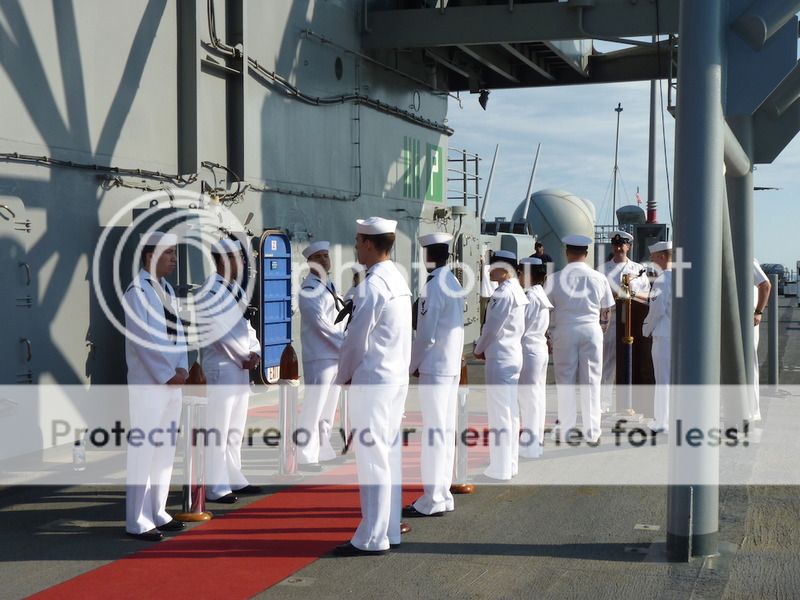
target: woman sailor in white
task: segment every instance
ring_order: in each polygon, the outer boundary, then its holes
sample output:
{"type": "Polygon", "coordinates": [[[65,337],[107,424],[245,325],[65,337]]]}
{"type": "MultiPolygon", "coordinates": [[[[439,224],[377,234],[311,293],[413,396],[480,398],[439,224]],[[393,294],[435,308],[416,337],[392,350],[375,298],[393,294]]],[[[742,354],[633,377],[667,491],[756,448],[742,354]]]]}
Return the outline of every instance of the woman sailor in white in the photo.
{"type": "Polygon", "coordinates": [[[521,341],[525,326],[525,306],[529,303],[516,277],[517,259],[512,252],[500,250],[494,253],[491,262],[490,278],[500,284],[490,299],[482,332],[474,347],[475,357],[486,360],[487,409],[489,430],[495,434],[488,439],[490,460],[488,467],[483,474],[492,479],[507,480],[516,475],[518,470],[519,423],[519,407],[517,399],[517,386],[523,362],[521,341]]]}
{"type": "Polygon", "coordinates": [[[202,289],[206,291],[198,307],[200,340],[203,345],[202,362],[208,385],[208,400],[206,420],[209,431],[219,432],[219,439],[210,437],[205,456],[206,464],[206,497],[210,501],[230,504],[236,502],[238,494],[255,494],[261,491],[260,487],[250,485],[242,470],[241,448],[245,431],[250,392],[249,371],[257,366],[260,360],[260,345],[254,329],[245,315],[247,304],[246,294],[239,284],[243,263],[240,242],[224,238],[213,245],[211,251],[217,272],[207,279],[202,289]]]}
{"type": "Polygon", "coordinates": [[[546,336],[550,321],[550,311],[553,307],[542,287],[546,279],[546,265],[538,258],[533,257],[520,260],[519,271],[520,279],[529,302],[525,310],[525,331],[522,338],[523,360],[523,367],[520,375],[518,397],[520,412],[521,430],[519,456],[527,458],[537,458],[542,455],[546,410],[546,378],[549,355],[546,336]]]}
{"type": "Polygon", "coordinates": [[[452,483],[456,430],[456,406],[464,336],[464,301],[462,288],[452,271],[446,265],[450,251],[451,234],[438,232],[420,236],[419,240],[424,249],[426,266],[430,273],[419,301],[416,335],[412,347],[410,374],[419,373],[421,411],[423,428],[421,459],[422,479],[424,494],[411,505],[403,509],[403,517],[437,516],[454,509],[454,501],[450,489],[452,483]]]}
{"type": "Polygon", "coordinates": [[[165,277],[173,272],[177,264],[175,235],[155,232],[143,240],[142,268],[126,290],[123,300],[126,328],[125,353],[128,370],[130,429],[143,432],[144,436],[140,443],[129,442],[127,452],[126,531],[131,536],[148,541],[159,541],[163,536],[161,531],[180,530],[184,524],[172,519],[165,509],[173,466],[176,438],[180,423],[182,394],[181,387],[188,379],[186,345],[181,321],[177,316],[177,303],[174,290],[165,277]]]}
{"type": "Polygon", "coordinates": [[[642,334],[646,337],[652,336],[652,360],[655,378],[654,407],[654,419],[648,426],[654,432],[669,431],[669,389],[671,373],[671,343],[672,275],[671,266],[672,242],[664,241],[649,246],[650,258],[663,271],[656,279],[650,292],[649,311],[642,325],[642,334]]]}
{"type": "Polygon", "coordinates": [[[340,387],[334,383],[338,367],[339,352],[344,338],[344,323],[335,323],[337,315],[344,305],[328,275],[330,271],[329,242],[320,241],[310,244],[303,252],[311,271],[301,284],[299,296],[299,308],[301,315],[301,340],[305,394],[298,421],[298,461],[301,470],[320,470],[319,461],[331,461],[337,457],[330,440],[340,387]]]}

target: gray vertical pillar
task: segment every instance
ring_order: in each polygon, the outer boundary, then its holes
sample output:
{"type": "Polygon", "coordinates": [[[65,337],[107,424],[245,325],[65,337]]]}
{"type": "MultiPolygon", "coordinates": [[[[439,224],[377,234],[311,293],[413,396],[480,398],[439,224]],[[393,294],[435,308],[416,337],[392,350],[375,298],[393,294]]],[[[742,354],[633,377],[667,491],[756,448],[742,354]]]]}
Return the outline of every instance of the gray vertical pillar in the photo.
{"type": "MultiPolygon", "coordinates": [[[[650,81],[650,104],[649,127],[648,179],[647,198],[647,223],[655,222],[656,216],[656,174],[657,146],[656,123],[657,119],[656,100],[656,92],[658,83],[655,79],[650,81]]],[[[653,35],[653,42],[656,43],[657,38],[653,35]]]]}
{"type": "MultiPolygon", "coordinates": [[[[754,343],[753,338],[753,260],[754,248],[753,227],[754,223],[753,206],[753,174],[752,169],[746,174],[740,177],[729,175],[725,178],[729,203],[738,295],[739,313],[739,321],[745,365],[753,364],[754,343]]],[[[749,115],[729,119],[730,127],[748,156],[752,161],[752,119],[749,115]]],[[[748,367],[745,371],[747,385],[753,385],[753,372],[748,367]]]]}
{"type": "Polygon", "coordinates": [[[768,303],[768,309],[767,313],[768,321],[768,378],[767,383],[775,389],[779,384],[779,351],[778,353],[779,327],[778,294],[778,275],[772,273],[769,277],[772,286],[768,303]]]}
{"type": "Polygon", "coordinates": [[[177,158],[178,172],[182,174],[196,173],[199,167],[198,154],[198,89],[200,72],[199,47],[199,35],[197,5],[196,0],[180,0],[177,4],[178,24],[177,36],[178,40],[177,67],[178,111],[178,154],[177,158]]]}
{"type": "MultiPolygon", "coordinates": [[[[698,427],[706,431],[719,425],[719,396],[720,321],[707,315],[720,304],[723,182],[723,122],[721,88],[723,60],[723,0],[681,0],[679,29],[681,44],[679,56],[675,164],[675,246],[682,251],[683,260],[691,262],[691,268],[677,270],[672,278],[682,277],[683,294],[678,294],[679,284],[674,285],[672,340],[693,341],[697,343],[672,343],[672,379],[676,384],[701,386],[691,399],[685,394],[674,394],[670,400],[670,417],[673,421],[691,413],[691,422],[684,427],[698,427]]],[[[667,553],[675,560],[686,560],[690,557],[717,553],[718,543],[718,450],[704,445],[692,452],[692,472],[707,485],[691,485],[682,476],[688,465],[676,446],[676,434],[670,437],[669,466],[671,481],[668,491],[667,553]]]]}

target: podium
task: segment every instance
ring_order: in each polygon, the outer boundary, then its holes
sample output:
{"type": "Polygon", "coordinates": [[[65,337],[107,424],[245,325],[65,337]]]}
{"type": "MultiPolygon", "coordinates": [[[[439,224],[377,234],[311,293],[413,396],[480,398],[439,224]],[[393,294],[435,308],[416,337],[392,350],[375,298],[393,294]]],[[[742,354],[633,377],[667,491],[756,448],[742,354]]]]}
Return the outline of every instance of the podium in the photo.
{"type": "MultiPolygon", "coordinates": [[[[649,311],[649,306],[646,302],[634,298],[631,302],[631,334],[633,338],[633,361],[632,378],[634,387],[632,397],[632,407],[635,412],[652,418],[653,411],[653,387],[655,383],[651,352],[652,348],[652,338],[642,336],[642,324],[649,311]]],[[[616,326],[617,334],[616,357],[616,384],[617,410],[624,408],[626,400],[625,389],[627,378],[627,367],[626,362],[627,348],[624,342],[627,316],[626,302],[619,298],[616,302],[616,326]]]]}

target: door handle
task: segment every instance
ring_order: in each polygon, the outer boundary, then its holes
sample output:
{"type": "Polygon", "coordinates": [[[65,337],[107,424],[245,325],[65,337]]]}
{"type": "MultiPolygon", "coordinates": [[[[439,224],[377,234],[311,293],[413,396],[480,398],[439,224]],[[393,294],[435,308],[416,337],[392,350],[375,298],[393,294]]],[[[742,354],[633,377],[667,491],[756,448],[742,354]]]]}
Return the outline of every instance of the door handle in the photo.
{"type": "MultiPolygon", "coordinates": [[[[0,204],[0,209],[4,209],[6,211],[10,214],[12,219],[16,219],[16,215],[15,213],[10,207],[5,204],[0,204]]],[[[4,215],[5,220],[11,220],[6,217],[4,215]]]]}
{"type": "Polygon", "coordinates": [[[19,267],[21,267],[25,270],[27,278],[26,286],[30,286],[32,281],[32,277],[30,265],[28,263],[20,261],[19,263],[19,267]]]}
{"type": "Polygon", "coordinates": [[[26,345],[27,353],[27,358],[26,362],[31,362],[32,358],[32,344],[30,339],[28,338],[20,338],[20,343],[26,345]]]}

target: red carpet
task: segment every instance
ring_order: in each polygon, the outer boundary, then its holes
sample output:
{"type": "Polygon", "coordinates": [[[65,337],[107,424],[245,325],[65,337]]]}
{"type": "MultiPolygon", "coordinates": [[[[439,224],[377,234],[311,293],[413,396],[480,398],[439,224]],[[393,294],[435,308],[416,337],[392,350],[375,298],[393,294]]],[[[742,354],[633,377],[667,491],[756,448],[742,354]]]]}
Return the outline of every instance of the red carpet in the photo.
{"type": "MultiPolygon", "coordinates": [[[[223,598],[232,600],[250,598],[282,580],[328,553],[337,545],[348,540],[360,521],[358,491],[356,487],[314,486],[297,486],[272,495],[151,547],[50,588],[31,597],[38,599],[135,598],[174,599],[223,598]]],[[[412,502],[419,494],[419,489],[404,493],[404,502],[412,502]]]]}

